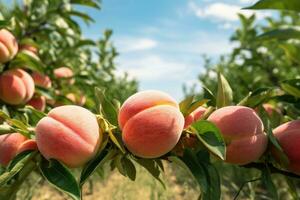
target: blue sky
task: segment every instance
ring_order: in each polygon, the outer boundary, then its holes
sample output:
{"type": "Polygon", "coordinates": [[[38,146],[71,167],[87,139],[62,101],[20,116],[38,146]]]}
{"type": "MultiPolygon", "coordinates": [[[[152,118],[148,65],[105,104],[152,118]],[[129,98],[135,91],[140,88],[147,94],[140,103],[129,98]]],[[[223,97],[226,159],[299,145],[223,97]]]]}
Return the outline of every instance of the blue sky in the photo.
{"type": "MultiPolygon", "coordinates": [[[[169,93],[178,100],[183,99],[182,84],[191,85],[196,82],[198,74],[203,72],[203,60],[201,55],[205,54],[210,57],[215,58],[222,54],[229,52],[234,47],[229,41],[230,36],[238,24],[237,12],[243,12],[247,15],[251,15],[251,11],[241,11],[240,8],[252,4],[256,0],[153,0],[149,1],[145,0],[103,0],[101,12],[89,10],[88,11],[97,22],[84,30],[84,35],[87,37],[98,38],[105,29],[109,28],[113,30],[114,34],[112,39],[120,54],[117,60],[118,66],[118,74],[126,71],[133,77],[139,80],[141,90],[152,89],[158,89],[169,93]]],[[[259,12],[259,17],[263,16],[264,12],[259,12]]]]}

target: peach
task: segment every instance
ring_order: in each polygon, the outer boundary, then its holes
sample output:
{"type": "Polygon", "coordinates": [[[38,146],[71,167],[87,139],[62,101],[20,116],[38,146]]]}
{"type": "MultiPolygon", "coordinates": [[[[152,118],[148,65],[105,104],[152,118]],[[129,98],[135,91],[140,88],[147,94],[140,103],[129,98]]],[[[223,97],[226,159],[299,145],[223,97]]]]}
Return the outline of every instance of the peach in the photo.
{"type": "Polygon", "coordinates": [[[29,150],[33,150],[37,149],[36,143],[33,139],[28,139],[24,136],[19,133],[11,133],[13,134],[8,134],[0,135],[0,164],[4,166],[7,166],[10,161],[18,154],[24,151],[29,150]]]}
{"type": "Polygon", "coordinates": [[[51,110],[46,117],[42,118],[38,123],[36,127],[36,139],[38,148],[43,156],[47,159],[55,159],[60,161],[69,167],[73,168],[82,166],[95,156],[99,148],[102,138],[100,134],[96,116],[87,109],[78,106],[70,105],[57,107],[51,110]]]}
{"type": "Polygon", "coordinates": [[[52,84],[50,79],[49,76],[36,72],[33,72],[32,75],[31,75],[34,81],[35,85],[45,88],[51,88],[52,84]]]}
{"type": "Polygon", "coordinates": [[[6,103],[13,105],[16,105],[25,103],[32,98],[32,97],[34,93],[34,82],[30,75],[28,73],[21,69],[10,69],[12,70],[5,71],[0,77],[0,99],[6,103]]]}
{"type": "Polygon", "coordinates": [[[137,156],[145,158],[154,158],[162,156],[174,148],[180,138],[184,123],[184,118],[179,109],[177,102],[167,94],[159,91],[151,90],[148,91],[138,92],[127,99],[121,107],[118,118],[119,124],[123,132],[122,137],[124,143],[130,152],[137,156]]]}
{"type": "Polygon", "coordinates": [[[43,96],[36,96],[38,97],[34,97],[26,104],[30,105],[35,108],[35,109],[43,112],[45,110],[46,104],[46,98],[43,96]]]}
{"type": "Polygon", "coordinates": [[[187,128],[188,127],[193,123],[199,120],[203,115],[206,111],[206,108],[199,106],[201,107],[199,107],[191,113],[185,117],[185,121],[184,128],[187,128]]]}
{"type": "Polygon", "coordinates": [[[17,54],[18,50],[18,45],[15,37],[10,32],[5,29],[1,29],[0,32],[0,63],[4,63],[9,61],[17,54]]]}
{"type": "MultiPolygon", "coordinates": [[[[288,158],[289,160],[289,165],[286,167],[291,171],[300,175],[300,153],[299,149],[300,145],[300,120],[295,120],[293,121],[287,122],[279,126],[273,130],[274,135],[277,139],[284,152],[288,158]]],[[[274,155],[275,159],[278,159],[276,153],[272,151],[273,155],[274,155]]]]}
{"type": "Polygon", "coordinates": [[[68,99],[77,105],[81,105],[80,106],[84,105],[86,101],[86,97],[82,95],[81,96],[77,96],[73,93],[68,93],[66,96],[68,99]]]}
{"type": "Polygon", "coordinates": [[[71,79],[73,76],[74,75],[72,70],[70,68],[66,67],[61,67],[54,70],[54,76],[59,79],[62,78],[67,78],[69,79],[68,83],[71,84],[75,83],[74,82],[74,79],[71,79]]]}
{"type": "Polygon", "coordinates": [[[226,142],[227,149],[226,152],[226,162],[241,165],[250,163],[259,159],[265,151],[267,147],[267,142],[268,142],[266,134],[263,132],[264,128],[263,124],[261,120],[254,110],[250,108],[242,106],[228,106],[219,109],[215,111],[209,116],[208,120],[215,124],[220,130],[223,137],[226,142]]]}
{"type": "Polygon", "coordinates": [[[38,49],[37,48],[33,46],[28,44],[25,44],[20,46],[20,51],[24,51],[23,50],[32,52],[33,53],[36,55],[38,54],[38,49]]]}

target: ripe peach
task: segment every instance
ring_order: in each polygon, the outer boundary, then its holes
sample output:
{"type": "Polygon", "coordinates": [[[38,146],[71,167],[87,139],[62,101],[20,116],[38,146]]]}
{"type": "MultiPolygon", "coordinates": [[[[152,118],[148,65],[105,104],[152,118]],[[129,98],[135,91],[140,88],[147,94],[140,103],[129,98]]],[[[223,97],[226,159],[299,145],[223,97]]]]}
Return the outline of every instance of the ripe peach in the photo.
{"type": "Polygon", "coordinates": [[[13,105],[16,105],[25,103],[32,98],[32,97],[34,93],[34,82],[30,75],[28,73],[21,69],[10,69],[12,70],[5,71],[0,77],[0,99],[6,103],[13,105]]]}
{"type": "Polygon", "coordinates": [[[34,81],[35,85],[46,88],[51,88],[52,84],[50,79],[49,76],[36,72],[33,72],[32,75],[31,75],[34,81]]]}
{"type": "Polygon", "coordinates": [[[62,78],[69,78],[69,79],[68,83],[72,84],[74,83],[74,79],[71,79],[73,76],[74,75],[72,70],[70,68],[66,67],[61,67],[54,70],[54,76],[59,79],[62,78]]]}
{"type": "Polygon", "coordinates": [[[86,97],[82,95],[81,96],[77,96],[73,93],[68,93],[66,96],[67,98],[77,105],[81,105],[80,106],[84,105],[86,101],[86,97]]]}
{"type": "Polygon", "coordinates": [[[35,108],[35,109],[40,111],[44,111],[46,106],[46,98],[43,96],[36,96],[38,97],[34,97],[26,104],[30,105],[35,108]]]}
{"type": "Polygon", "coordinates": [[[36,143],[34,140],[30,139],[28,139],[24,136],[19,133],[11,133],[13,134],[8,134],[0,135],[0,164],[4,166],[6,166],[17,154],[27,150],[33,150],[37,149],[36,143]]]}
{"type": "Polygon", "coordinates": [[[51,110],[46,117],[42,118],[38,123],[36,127],[36,139],[38,147],[42,155],[47,159],[56,159],[62,162],[69,167],[79,167],[88,162],[91,158],[95,156],[99,148],[102,137],[100,137],[98,124],[95,115],[86,109],[78,106],[70,105],[57,107],[51,110]]]}
{"type": "MultiPolygon", "coordinates": [[[[273,130],[274,135],[277,139],[284,152],[288,158],[289,160],[289,166],[287,166],[287,168],[295,173],[300,174],[300,154],[299,150],[300,140],[300,120],[295,120],[283,124],[279,126],[273,130]]],[[[277,160],[277,156],[275,152],[272,152],[275,158],[277,160]]]]}
{"type": "Polygon", "coordinates": [[[184,118],[179,109],[177,102],[167,94],[159,91],[150,90],[137,93],[128,98],[121,107],[118,118],[120,127],[123,131],[122,138],[129,151],[130,151],[137,156],[145,158],[154,158],[159,157],[165,154],[175,147],[180,137],[184,124],[184,118]]]}
{"type": "Polygon", "coordinates": [[[220,130],[227,145],[226,156],[226,162],[241,165],[249,163],[259,159],[266,149],[268,140],[267,141],[267,136],[263,133],[264,128],[263,124],[261,120],[254,110],[250,108],[242,106],[228,106],[219,109],[215,111],[209,116],[208,120],[214,123],[220,130]]]}
{"type": "Polygon", "coordinates": [[[193,123],[199,120],[203,115],[206,111],[206,108],[200,106],[200,107],[195,110],[187,116],[185,117],[185,121],[184,128],[187,128],[188,127],[193,123]]]}
{"type": "Polygon", "coordinates": [[[11,60],[17,53],[18,51],[18,45],[16,39],[10,32],[5,29],[1,29],[0,32],[0,63],[4,63],[11,60]]]}

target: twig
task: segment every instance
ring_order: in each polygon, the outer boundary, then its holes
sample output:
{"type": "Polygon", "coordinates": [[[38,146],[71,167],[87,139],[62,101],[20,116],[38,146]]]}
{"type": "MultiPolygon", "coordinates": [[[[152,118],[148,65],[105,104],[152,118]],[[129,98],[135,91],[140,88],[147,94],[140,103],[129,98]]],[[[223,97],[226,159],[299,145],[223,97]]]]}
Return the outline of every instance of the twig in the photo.
{"type": "Polygon", "coordinates": [[[238,197],[240,193],[245,185],[245,184],[253,182],[260,180],[261,180],[261,176],[260,178],[253,179],[245,182],[242,184],[234,198],[234,200],[236,200],[238,197]]]}

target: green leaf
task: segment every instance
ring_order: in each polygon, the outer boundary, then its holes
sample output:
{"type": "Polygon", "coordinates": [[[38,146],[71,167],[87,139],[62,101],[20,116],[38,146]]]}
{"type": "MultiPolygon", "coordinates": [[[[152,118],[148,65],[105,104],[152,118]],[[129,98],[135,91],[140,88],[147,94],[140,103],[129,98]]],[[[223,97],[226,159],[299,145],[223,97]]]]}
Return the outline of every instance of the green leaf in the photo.
{"type": "Polygon", "coordinates": [[[259,88],[254,91],[249,93],[249,95],[242,100],[238,105],[241,105],[249,107],[254,108],[259,105],[266,101],[271,97],[273,93],[273,89],[271,88],[259,88]]]}
{"type": "MultiPolygon", "coordinates": [[[[180,158],[188,168],[192,174],[195,178],[199,185],[202,192],[205,193],[208,191],[209,185],[208,180],[204,167],[201,163],[199,163],[195,154],[189,149],[185,149],[184,154],[182,158],[180,158]]],[[[179,165],[182,166],[182,164],[179,165]]],[[[187,168],[185,167],[184,167],[185,169],[187,168]]]]}
{"type": "Polygon", "coordinates": [[[135,161],[143,167],[157,180],[161,183],[164,188],[166,188],[165,184],[164,183],[160,177],[159,177],[160,175],[160,171],[161,173],[160,169],[161,169],[160,163],[159,165],[155,160],[149,159],[136,159],[135,161]]]}
{"type": "Polygon", "coordinates": [[[289,162],[289,160],[287,156],[285,154],[283,150],[277,140],[273,133],[272,128],[271,122],[269,118],[269,116],[265,109],[261,106],[259,106],[258,109],[259,115],[263,122],[265,131],[267,134],[269,140],[273,146],[274,147],[274,151],[276,151],[277,156],[278,154],[280,164],[284,166],[287,166],[289,162]]]}
{"type": "Polygon", "coordinates": [[[10,163],[8,167],[8,171],[4,173],[0,176],[0,187],[2,186],[12,179],[17,173],[21,171],[31,158],[33,154],[33,152],[31,151],[26,151],[19,154],[10,162],[10,163]]]}
{"type": "Polygon", "coordinates": [[[283,90],[287,92],[289,94],[294,96],[298,98],[300,98],[300,79],[290,79],[292,80],[287,80],[280,83],[282,84],[280,84],[283,90]]]}
{"type": "Polygon", "coordinates": [[[194,96],[190,96],[188,97],[179,103],[179,107],[181,112],[182,112],[185,117],[187,115],[185,114],[188,110],[189,107],[192,103],[194,99],[194,96]]]}
{"type": "Polygon", "coordinates": [[[300,31],[296,29],[290,28],[286,28],[282,29],[275,29],[264,33],[258,36],[257,37],[258,40],[262,40],[266,41],[271,40],[281,40],[283,41],[291,39],[300,39],[300,31]]]}
{"type": "Polygon", "coordinates": [[[102,166],[108,161],[113,158],[116,154],[116,152],[115,150],[105,149],[93,159],[86,164],[83,169],[81,173],[80,180],[80,185],[82,186],[85,182],[95,171],[98,167],[102,166]]]}
{"type": "Polygon", "coordinates": [[[59,162],[53,159],[49,161],[43,158],[42,159],[39,166],[42,174],[50,184],[51,184],[58,189],[67,194],[75,200],[80,200],[81,198],[81,194],[79,186],[77,183],[75,178],[69,170],[63,165],[59,162]]]}
{"type": "Polygon", "coordinates": [[[42,72],[46,67],[41,61],[33,57],[26,53],[22,52],[19,52],[16,57],[10,62],[10,68],[18,68],[20,67],[30,69],[34,71],[37,71],[42,72]]]}
{"type": "Polygon", "coordinates": [[[262,179],[262,183],[266,188],[268,192],[269,192],[272,197],[272,199],[277,200],[279,199],[277,191],[278,190],[275,186],[272,180],[270,171],[267,167],[263,169],[262,168],[261,175],[262,179]]]}
{"type": "Polygon", "coordinates": [[[131,179],[133,181],[135,181],[136,177],[136,169],[132,161],[124,156],[121,161],[123,166],[124,171],[125,171],[127,177],[131,179]]]}
{"type": "Polygon", "coordinates": [[[194,111],[201,106],[209,101],[208,99],[204,99],[202,100],[198,100],[194,102],[191,104],[186,112],[187,113],[183,116],[186,116],[193,112],[194,111]]]}
{"type": "Polygon", "coordinates": [[[114,105],[109,101],[105,95],[105,94],[104,90],[100,90],[102,89],[96,87],[95,90],[96,96],[99,103],[99,107],[100,113],[103,113],[106,119],[112,124],[116,126],[118,125],[118,114],[117,110],[116,110],[114,105]]]}
{"type": "Polygon", "coordinates": [[[77,11],[73,10],[73,11],[68,12],[68,14],[79,17],[80,18],[84,20],[86,24],[89,24],[89,22],[94,22],[93,18],[92,18],[88,15],[84,13],[77,11]]]}
{"type": "Polygon", "coordinates": [[[203,88],[204,94],[203,93],[204,99],[208,99],[209,100],[207,104],[209,106],[214,106],[215,108],[216,104],[216,99],[214,95],[211,91],[212,90],[210,90],[205,86],[201,87],[203,88]]]}
{"type": "Polygon", "coordinates": [[[69,2],[73,4],[77,4],[81,5],[95,8],[100,9],[100,4],[95,1],[91,0],[72,0],[69,2]]]}
{"type": "Polygon", "coordinates": [[[217,95],[216,104],[218,108],[231,105],[233,97],[232,90],[229,84],[225,78],[221,73],[218,73],[218,86],[217,95]]]}
{"type": "Polygon", "coordinates": [[[226,145],[220,132],[218,128],[212,123],[208,121],[202,120],[201,120],[192,124],[192,126],[195,131],[198,138],[210,151],[223,160],[225,160],[226,154],[226,145]]]}
{"type": "Polygon", "coordinates": [[[286,44],[281,44],[279,45],[285,52],[288,58],[294,62],[298,63],[299,65],[300,63],[300,59],[299,57],[300,53],[300,49],[299,45],[284,43],[286,44]]]}
{"type": "Polygon", "coordinates": [[[270,9],[283,10],[287,10],[300,12],[300,1],[298,0],[260,0],[252,6],[245,8],[246,9],[270,9]]]}
{"type": "Polygon", "coordinates": [[[294,200],[296,200],[300,199],[300,197],[298,193],[297,192],[297,186],[293,179],[292,179],[289,177],[285,177],[286,181],[288,185],[288,189],[294,200]]]}
{"type": "Polygon", "coordinates": [[[7,28],[8,25],[9,27],[9,21],[5,20],[0,20],[0,28],[2,29],[3,28],[7,28]]]}

